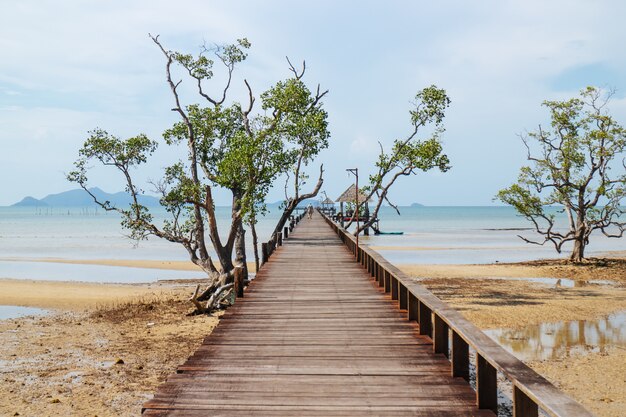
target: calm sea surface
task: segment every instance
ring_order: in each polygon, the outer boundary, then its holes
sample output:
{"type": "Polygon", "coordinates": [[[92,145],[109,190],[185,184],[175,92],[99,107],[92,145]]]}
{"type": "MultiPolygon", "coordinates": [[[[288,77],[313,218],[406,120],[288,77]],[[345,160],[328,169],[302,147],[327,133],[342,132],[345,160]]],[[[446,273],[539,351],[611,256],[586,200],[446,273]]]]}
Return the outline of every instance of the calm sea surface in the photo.
{"type": "MultiPolygon", "coordinates": [[[[187,260],[186,251],[178,245],[154,238],[136,244],[127,238],[115,214],[81,208],[24,208],[0,207],[0,278],[94,281],[103,282],[147,282],[162,279],[202,277],[194,272],[36,262],[31,261],[39,258],[83,259],[116,259],[187,260]]],[[[534,235],[527,222],[508,207],[404,207],[398,217],[391,208],[382,208],[380,230],[391,232],[402,231],[403,235],[387,235],[363,237],[362,242],[374,246],[389,260],[396,263],[483,263],[517,261],[558,256],[552,247],[526,244],[515,235],[521,234],[530,238],[534,235]]],[[[626,239],[609,239],[598,233],[592,237],[588,252],[589,256],[609,251],[626,251],[626,239]]],[[[278,213],[274,211],[259,221],[257,228],[260,240],[267,240],[278,218],[278,213]]],[[[217,211],[219,224],[225,234],[229,224],[230,208],[220,207],[217,211]]],[[[167,213],[158,209],[154,213],[156,221],[162,221],[167,213]]],[[[250,244],[251,238],[248,232],[247,239],[250,244]]]]}

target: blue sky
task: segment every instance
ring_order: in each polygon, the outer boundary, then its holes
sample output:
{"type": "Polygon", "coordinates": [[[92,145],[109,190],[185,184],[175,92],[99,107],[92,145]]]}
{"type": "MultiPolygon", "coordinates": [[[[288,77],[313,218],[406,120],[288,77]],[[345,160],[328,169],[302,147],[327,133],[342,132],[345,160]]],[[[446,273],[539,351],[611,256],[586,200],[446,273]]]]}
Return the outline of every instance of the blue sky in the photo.
{"type": "MultiPolygon", "coordinates": [[[[390,195],[399,204],[418,202],[429,205],[490,205],[497,190],[512,183],[524,161],[524,149],[517,135],[548,121],[540,105],[543,100],[571,97],[588,84],[618,89],[610,108],[613,115],[626,125],[626,56],[624,52],[626,3],[619,1],[411,1],[326,1],[306,2],[280,1],[87,1],[3,0],[0,24],[0,175],[2,182],[0,205],[12,204],[26,195],[39,197],[73,188],[64,178],[89,130],[98,126],[123,137],[143,132],[158,140],[163,130],[176,120],[165,79],[163,57],[146,34],[159,34],[167,47],[195,53],[202,42],[226,43],[245,36],[253,43],[249,59],[239,69],[232,97],[243,100],[242,79],[247,78],[257,94],[289,75],[285,55],[296,61],[307,60],[307,81],[331,90],[324,102],[330,116],[331,144],[311,168],[312,175],[323,162],[326,170],[325,189],[330,197],[337,197],[351,182],[344,169],[358,167],[365,175],[371,168],[380,142],[387,145],[410,131],[408,110],[417,90],[432,84],[446,89],[452,101],[445,122],[444,147],[454,167],[447,173],[427,173],[401,180],[390,195]]],[[[143,179],[157,179],[163,167],[178,155],[163,145],[151,165],[136,174],[143,179]]],[[[112,192],[124,188],[120,178],[107,171],[96,171],[92,184],[112,192]]],[[[280,183],[269,197],[271,201],[281,198],[282,187],[280,183]]],[[[228,203],[227,193],[219,193],[218,203],[228,203]]],[[[187,103],[198,100],[189,93],[187,103]]]]}

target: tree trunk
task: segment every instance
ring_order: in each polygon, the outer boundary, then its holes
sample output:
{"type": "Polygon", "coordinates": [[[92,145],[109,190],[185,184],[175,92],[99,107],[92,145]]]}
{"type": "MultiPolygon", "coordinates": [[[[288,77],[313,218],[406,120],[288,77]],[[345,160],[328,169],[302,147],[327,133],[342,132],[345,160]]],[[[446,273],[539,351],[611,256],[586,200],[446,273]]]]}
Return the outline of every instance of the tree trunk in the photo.
{"type": "Polygon", "coordinates": [[[238,230],[235,243],[235,263],[239,265],[243,268],[243,276],[244,280],[248,280],[248,272],[246,255],[245,248],[245,230],[242,223],[239,223],[238,230]]]}
{"type": "Polygon", "coordinates": [[[258,238],[255,225],[253,221],[250,221],[250,226],[252,234],[252,242],[255,261],[255,272],[259,273],[258,272],[260,268],[260,263],[258,249],[258,238]]]}
{"type": "MultiPolygon", "coordinates": [[[[576,215],[576,227],[575,234],[574,247],[571,255],[570,260],[574,262],[581,262],[584,258],[584,253],[585,247],[587,242],[585,237],[586,233],[586,229],[584,221],[586,214],[581,205],[577,210],[576,215]]],[[[583,197],[584,197],[582,193],[579,193],[579,203],[584,203],[583,197]]]]}
{"type": "MultiPolygon", "coordinates": [[[[306,194],[300,195],[296,192],[296,197],[290,200],[283,212],[271,236],[273,238],[278,233],[282,233],[284,226],[289,218],[300,203],[305,200],[317,196],[323,184],[323,164],[320,168],[320,174],[317,183],[315,187],[311,192],[306,194]]],[[[298,176],[296,174],[296,185],[298,176]]]]}
{"type": "Polygon", "coordinates": [[[570,255],[570,260],[574,262],[580,262],[584,259],[585,241],[584,236],[585,235],[581,234],[574,240],[574,247],[571,256],[570,255]]]}

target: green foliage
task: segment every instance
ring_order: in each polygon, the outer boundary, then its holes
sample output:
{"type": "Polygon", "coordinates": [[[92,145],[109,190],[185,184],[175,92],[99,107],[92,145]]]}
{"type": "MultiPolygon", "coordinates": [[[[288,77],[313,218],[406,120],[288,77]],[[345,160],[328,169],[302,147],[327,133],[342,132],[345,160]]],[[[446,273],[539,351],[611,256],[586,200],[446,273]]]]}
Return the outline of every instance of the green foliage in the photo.
{"type": "Polygon", "coordinates": [[[407,138],[394,140],[391,151],[387,153],[381,150],[376,164],[377,172],[370,176],[370,187],[372,194],[384,188],[384,178],[395,171],[401,175],[415,174],[417,170],[425,172],[434,168],[444,172],[450,169],[450,162],[441,145],[440,137],[443,132],[442,122],[445,115],[445,110],[449,107],[450,101],[445,91],[433,85],[420,91],[416,96],[415,108],[410,111],[411,121],[413,128],[412,134],[407,138]],[[431,137],[426,140],[418,140],[417,135],[419,129],[432,123],[435,130],[431,137]]]}
{"type": "MultiPolygon", "coordinates": [[[[266,212],[265,197],[278,176],[308,163],[323,149],[328,147],[328,131],[327,114],[322,106],[320,93],[313,94],[301,79],[302,74],[280,81],[259,96],[262,113],[252,114],[254,99],[250,90],[250,103],[244,108],[239,102],[225,102],[234,67],[246,60],[250,43],[245,37],[230,45],[204,48],[198,56],[163,49],[157,37],[152,38],[166,56],[168,81],[179,107],[178,84],[171,79],[171,70],[178,65],[194,80],[205,105],[197,103],[174,109],[182,118],[163,133],[164,142],[170,146],[186,145],[189,150],[188,159],[167,167],[158,187],[162,195],[161,203],[173,217],[164,223],[162,232],[171,240],[180,240],[182,235],[187,235],[188,249],[203,246],[193,242],[197,237],[203,221],[196,210],[200,208],[208,214],[214,209],[210,193],[211,187],[221,187],[231,190],[239,211],[235,222],[243,220],[254,223],[257,214],[266,212]],[[211,98],[203,89],[204,83],[213,79],[216,61],[226,67],[228,79],[221,98],[211,98]],[[212,54],[217,60],[208,58],[212,54]]],[[[116,166],[127,179],[127,191],[134,195],[137,191],[132,184],[131,168],[146,162],[158,145],[143,135],[123,140],[96,129],[87,140],[80,151],[75,170],[67,178],[86,187],[87,181],[88,161],[97,160],[103,165],[116,166]]],[[[124,226],[137,231],[150,220],[147,209],[138,205],[125,212],[124,226]]],[[[296,181],[304,182],[305,175],[299,174],[296,181]]],[[[111,208],[106,201],[104,206],[111,208]]]]}
{"type": "Polygon", "coordinates": [[[415,100],[415,109],[410,112],[413,125],[418,126],[425,125],[429,123],[434,123],[437,127],[441,124],[445,115],[445,111],[449,106],[450,100],[445,91],[445,90],[437,88],[434,84],[417,93],[415,100]]]}
{"type": "MultiPolygon", "coordinates": [[[[613,237],[622,236],[625,224],[619,220],[623,211],[619,205],[626,195],[626,176],[621,158],[626,150],[626,130],[607,113],[606,106],[611,96],[594,87],[586,87],[578,97],[563,101],[544,101],[542,105],[548,109],[551,121],[549,129],[540,128],[522,138],[527,149],[530,164],[521,168],[517,183],[499,192],[495,198],[514,207],[517,211],[535,224],[537,232],[544,237],[543,242],[530,242],[542,244],[550,240],[559,253],[564,242],[575,241],[578,248],[584,248],[592,231],[598,229],[613,237]],[[544,206],[557,205],[562,207],[569,219],[569,231],[559,232],[554,229],[555,216],[546,214],[544,206]],[[611,228],[619,232],[612,235],[611,228]],[[617,168],[617,173],[613,174],[613,168],[617,168]]],[[[581,259],[577,255],[572,258],[581,259]]]]}
{"type": "Polygon", "coordinates": [[[355,234],[370,226],[377,217],[382,203],[386,201],[393,205],[388,198],[388,192],[398,178],[417,174],[418,170],[424,172],[435,169],[445,172],[450,169],[450,162],[448,156],[443,153],[443,148],[440,137],[444,130],[442,125],[446,110],[450,104],[450,100],[445,91],[432,85],[418,92],[415,97],[414,108],[409,111],[412,131],[406,138],[394,140],[392,148],[389,152],[385,152],[382,146],[376,162],[376,172],[369,176],[369,184],[362,188],[368,195],[368,200],[375,196],[378,200],[368,224],[363,225],[355,234]],[[417,135],[425,128],[431,128],[433,131],[428,139],[420,140],[417,135]]]}
{"type": "MultiPolygon", "coordinates": [[[[93,159],[97,160],[103,165],[116,167],[126,178],[126,191],[134,197],[134,202],[128,207],[112,207],[108,201],[98,203],[107,210],[114,210],[122,214],[122,225],[131,231],[131,238],[139,240],[145,238],[150,231],[149,223],[153,220],[146,207],[138,203],[137,196],[141,191],[136,188],[131,179],[131,170],[146,162],[159,145],[143,134],[124,140],[112,135],[101,129],[94,129],[79,152],[79,157],[75,163],[75,170],[66,175],[69,181],[77,183],[86,190],[88,162],[93,159]]],[[[96,197],[92,196],[97,203],[96,197]]]]}

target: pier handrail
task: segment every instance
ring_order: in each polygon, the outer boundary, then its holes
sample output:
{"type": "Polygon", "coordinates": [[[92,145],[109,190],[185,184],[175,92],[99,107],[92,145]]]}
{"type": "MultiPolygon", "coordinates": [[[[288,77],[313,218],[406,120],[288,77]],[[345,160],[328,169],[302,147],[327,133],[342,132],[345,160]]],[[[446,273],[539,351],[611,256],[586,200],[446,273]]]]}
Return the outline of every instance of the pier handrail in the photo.
{"type": "Polygon", "coordinates": [[[425,287],[417,283],[378,253],[366,246],[356,247],[356,238],[321,212],[320,213],[337,234],[342,241],[384,290],[391,295],[392,300],[397,300],[400,308],[407,311],[408,319],[418,321],[420,334],[432,337],[434,353],[444,353],[451,361],[451,374],[469,380],[469,345],[476,351],[476,384],[477,404],[479,408],[492,410],[497,413],[497,371],[501,372],[513,385],[513,400],[514,416],[537,416],[539,408],[552,417],[564,417],[573,416],[584,417],[593,415],[580,404],[564,393],[532,369],[503,348],[449,305],[437,297],[425,287]]]}
{"type": "Polygon", "coordinates": [[[289,233],[293,231],[295,227],[304,217],[304,212],[299,214],[291,217],[289,226],[284,228],[283,232],[278,232],[270,238],[267,242],[263,242],[261,246],[262,252],[261,266],[267,262],[273,253],[277,248],[283,244],[283,240],[288,238],[289,233]]]}

